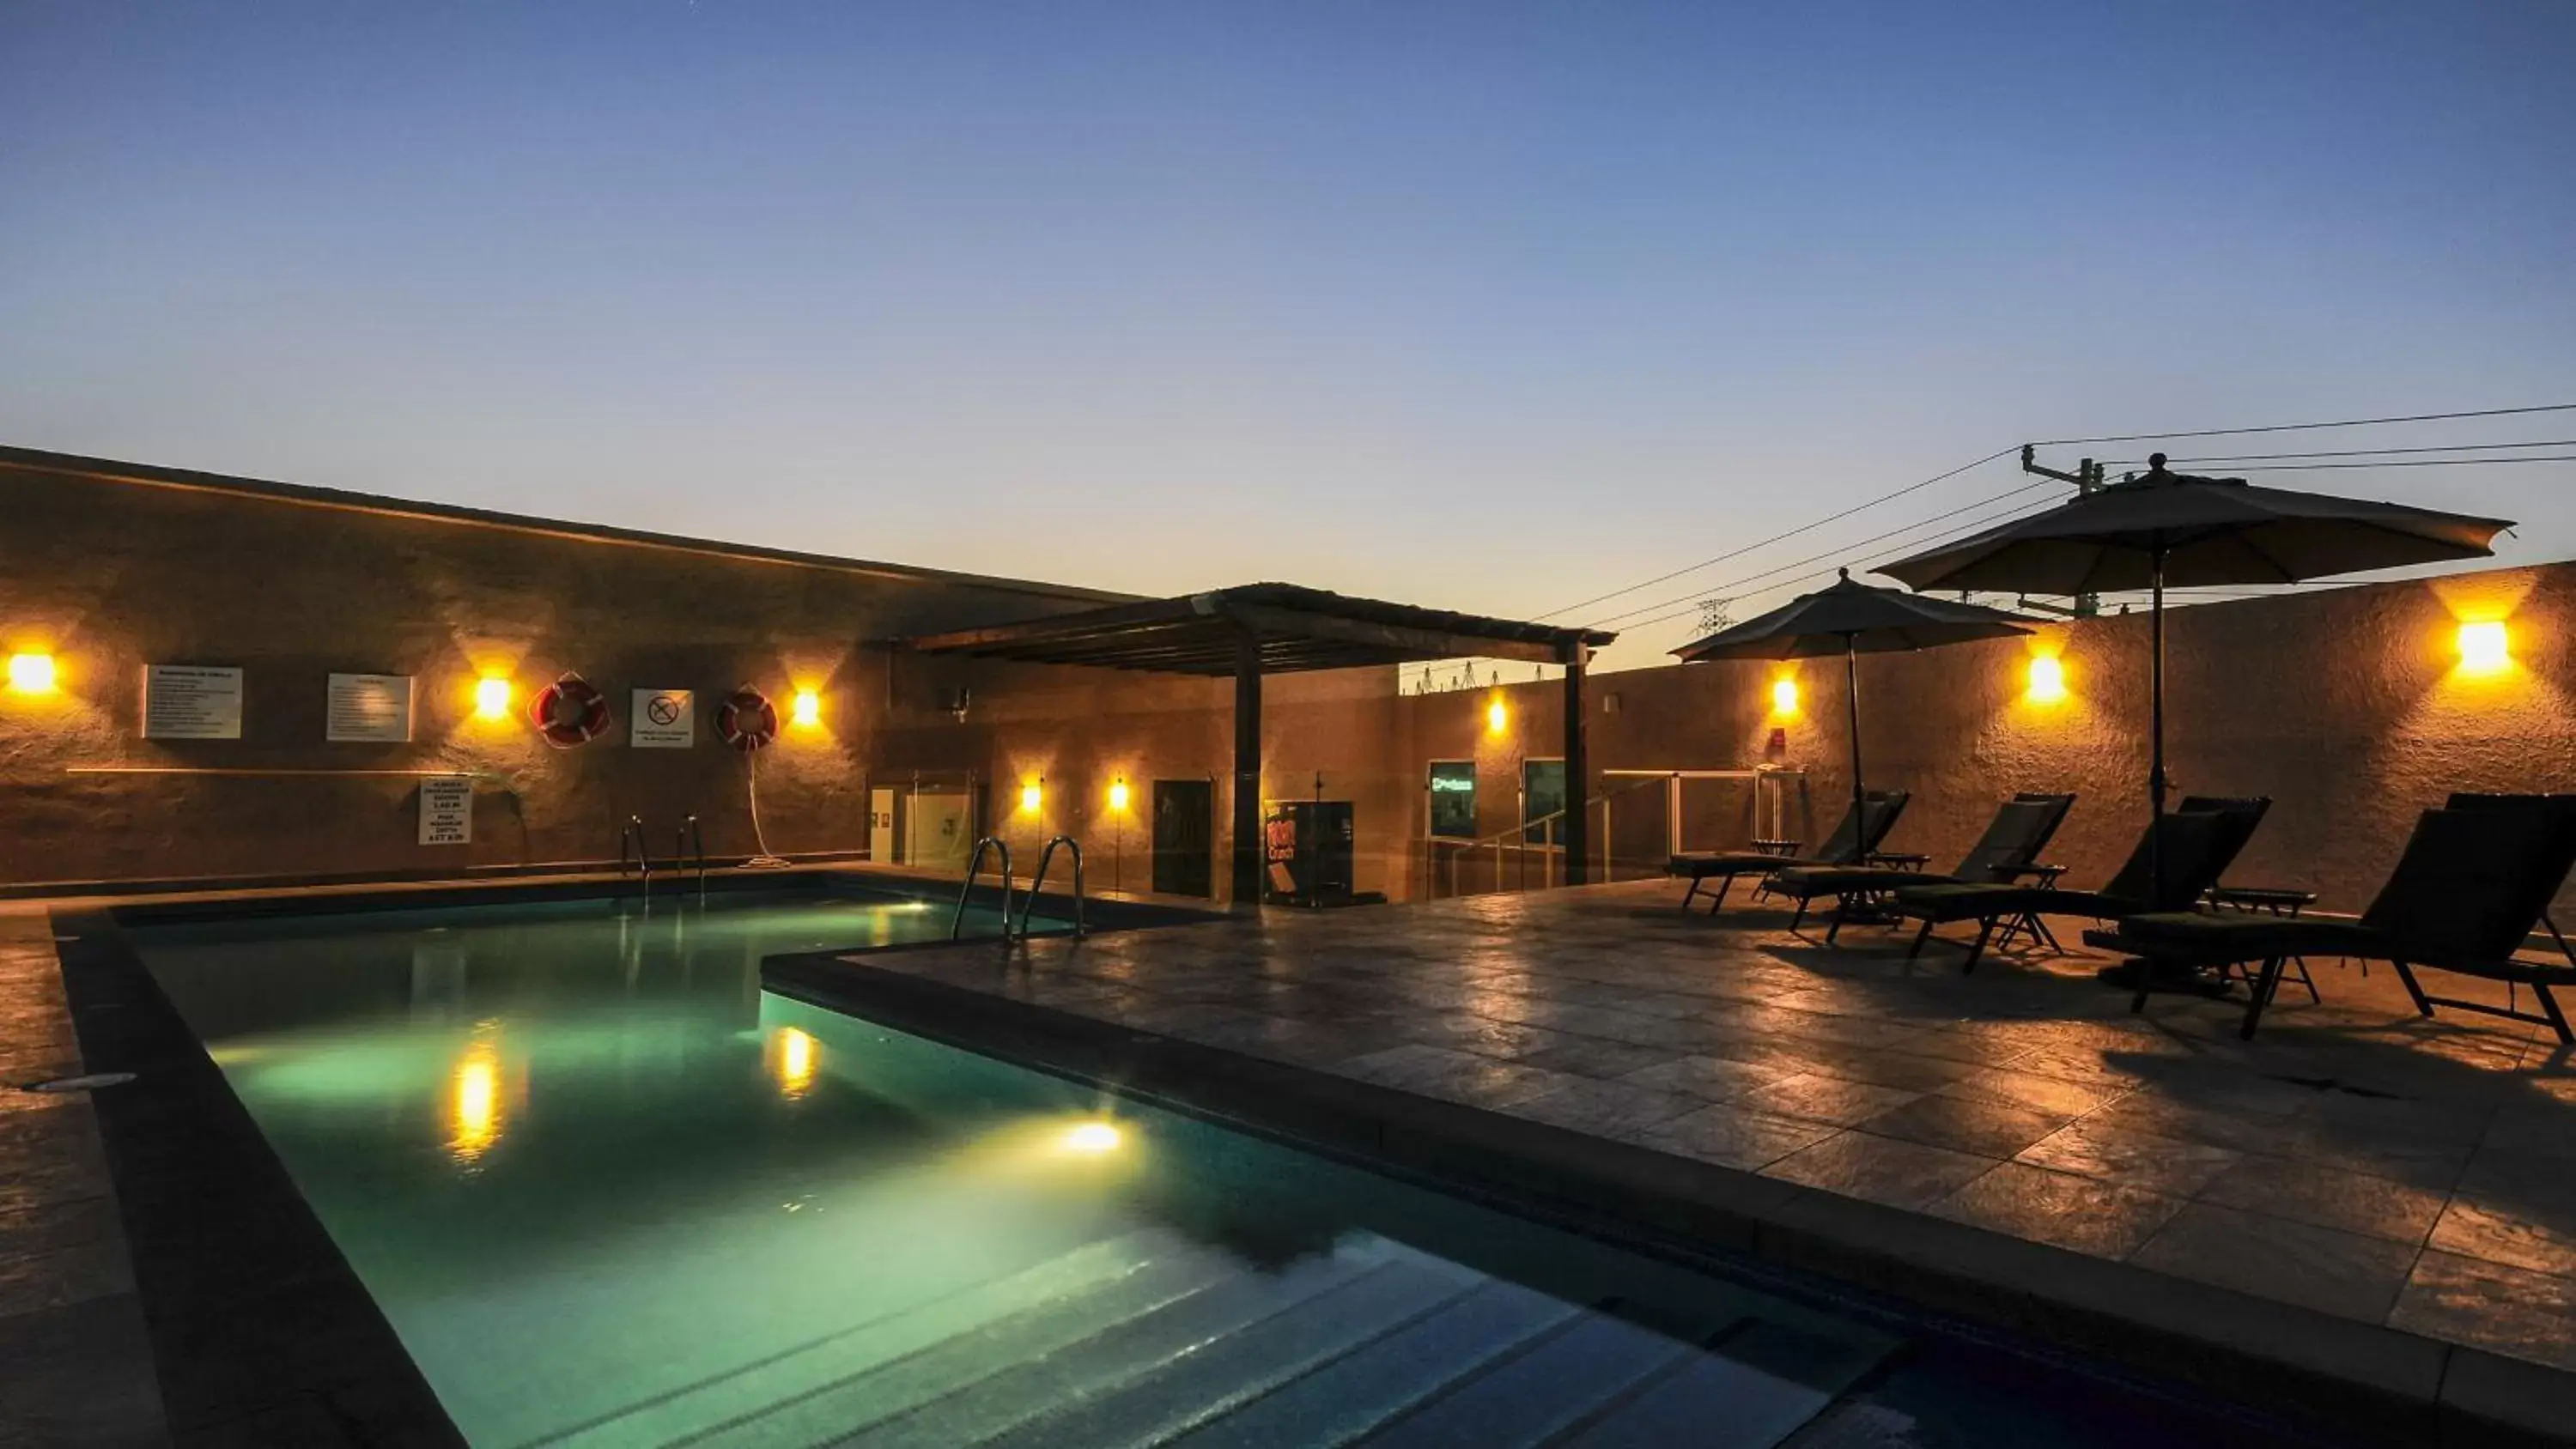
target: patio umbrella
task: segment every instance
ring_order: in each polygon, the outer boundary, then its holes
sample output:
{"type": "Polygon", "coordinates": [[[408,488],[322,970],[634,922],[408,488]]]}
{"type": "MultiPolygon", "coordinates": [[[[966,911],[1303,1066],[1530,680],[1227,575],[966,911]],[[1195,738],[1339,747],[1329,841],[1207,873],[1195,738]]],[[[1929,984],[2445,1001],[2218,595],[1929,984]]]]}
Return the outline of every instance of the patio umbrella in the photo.
{"type": "Polygon", "coordinates": [[[1856,656],[1861,653],[1907,650],[2029,633],[2019,616],[1989,608],[1855,583],[1844,568],[1836,584],[1797,598],[1782,607],[1670,652],[1687,663],[1726,659],[1784,659],[1841,655],[1846,663],[1853,801],[1857,822],[1863,795],[1856,656]]]}
{"type": "Polygon", "coordinates": [[[2490,556],[2490,539],[2511,523],[2406,506],[2248,485],[2242,478],[2213,478],[2171,473],[2157,452],[2148,473],[1880,569],[1914,588],[2072,593],[2151,589],[2152,763],[2148,789],[2153,813],[2163,814],[2168,787],[2164,756],[2164,587],[2283,583],[2335,574],[2490,556]]]}

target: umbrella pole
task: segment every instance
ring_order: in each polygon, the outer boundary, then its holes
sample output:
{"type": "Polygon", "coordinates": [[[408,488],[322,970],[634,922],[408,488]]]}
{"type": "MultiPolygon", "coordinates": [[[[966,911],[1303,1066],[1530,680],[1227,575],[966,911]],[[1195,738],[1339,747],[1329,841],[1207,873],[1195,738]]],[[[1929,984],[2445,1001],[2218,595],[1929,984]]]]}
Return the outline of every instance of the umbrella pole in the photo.
{"type": "Polygon", "coordinates": [[[2160,545],[2151,554],[2151,771],[2150,775],[2151,825],[2149,838],[2151,909],[2164,908],[2164,880],[2159,821],[2165,811],[2168,787],[2164,748],[2164,677],[2165,655],[2164,583],[2167,549],[2160,545]]]}
{"type": "Polygon", "coordinates": [[[1863,814],[1864,792],[1862,780],[1862,750],[1860,738],[1860,718],[1858,700],[1856,635],[1846,633],[1847,695],[1848,721],[1851,759],[1853,804],[1856,841],[1864,841],[1868,838],[1863,814]]]}

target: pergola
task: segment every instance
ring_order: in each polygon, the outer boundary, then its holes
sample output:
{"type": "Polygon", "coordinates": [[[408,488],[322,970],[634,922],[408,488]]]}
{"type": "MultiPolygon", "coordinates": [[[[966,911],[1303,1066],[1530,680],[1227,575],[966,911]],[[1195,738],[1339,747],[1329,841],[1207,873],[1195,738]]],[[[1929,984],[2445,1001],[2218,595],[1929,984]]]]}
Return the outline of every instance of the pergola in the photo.
{"type": "Polygon", "coordinates": [[[1232,884],[1236,902],[1260,901],[1264,874],[1261,835],[1261,682],[1264,674],[1391,665],[1460,657],[1485,657],[1563,666],[1566,800],[1563,834],[1568,883],[1583,882],[1587,856],[1588,776],[1584,737],[1583,681],[1591,652],[1617,637],[1611,633],[1486,617],[1348,596],[1289,584],[1259,583],[1159,600],[1117,605],[900,641],[914,652],[1215,677],[1232,676],[1235,682],[1235,786],[1233,794],[1232,884]]]}

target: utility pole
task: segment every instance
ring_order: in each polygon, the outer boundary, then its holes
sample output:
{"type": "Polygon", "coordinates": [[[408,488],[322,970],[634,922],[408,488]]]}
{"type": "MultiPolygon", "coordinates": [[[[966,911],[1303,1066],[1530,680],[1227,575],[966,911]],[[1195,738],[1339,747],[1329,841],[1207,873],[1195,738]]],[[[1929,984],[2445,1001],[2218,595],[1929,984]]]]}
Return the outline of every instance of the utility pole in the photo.
{"type": "MultiPolygon", "coordinates": [[[[2103,466],[2090,458],[2081,459],[2076,472],[2070,473],[2036,464],[2034,445],[2026,444],[2021,448],[2020,465],[2024,472],[2073,484],[2079,489],[2079,496],[2089,495],[2105,486],[2103,466]]],[[[2098,614],[2100,603],[2098,594],[2084,593],[2075,596],[2071,617],[2088,618],[2098,614]]]]}

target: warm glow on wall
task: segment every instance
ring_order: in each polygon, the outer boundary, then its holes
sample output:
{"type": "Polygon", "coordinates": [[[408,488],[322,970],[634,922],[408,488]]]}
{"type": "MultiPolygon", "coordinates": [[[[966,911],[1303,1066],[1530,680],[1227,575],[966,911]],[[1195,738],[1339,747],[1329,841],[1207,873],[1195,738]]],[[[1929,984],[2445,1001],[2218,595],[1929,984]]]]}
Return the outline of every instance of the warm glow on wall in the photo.
{"type": "Polygon", "coordinates": [[[2059,658],[2053,655],[2038,655],[2029,660],[2026,698],[2034,704],[2054,704],[2066,698],[2066,690],[2063,667],[2059,658]]]}
{"type": "Polygon", "coordinates": [[[1784,716],[1795,715],[1799,708],[1799,689],[1795,678],[1783,677],[1774,681],[1771,687],[1771,705],[1773,713],[1784,716]]]}
{"type": "Polygon", "coordinates": [[[1020,808],[1023,813],[1035,814],[1040,810],[1043,803],[1043,791],[1041,783],[1032,782],[1023,785],[1020,794],[1020,808]]]}
{"type": "Polygon", "coordinates": [[[7,688],[14,693],[32,695],[51,694],[57,689],[57,675],[54,657],[50,654],[29,652],[11,655],[7,662],[7,688]]]}
{"type": "Polygon", "coordinates": [[[1123,775],[1114,781],[1108,792],[1108,805],[1111,812],[1123,814],[1130,808],[1130,789],[1123,775]]]}
{"type": "Polygon", "coordinates": [[[790,715],[790,722],[793,726],[810,728],[818,725],[820,720],[820,704],[818,692],[808,689],[797,689],[792,696],[790,715]]]}
{"type": "Polygon", "coordinates": [[[2457,636],[2461,670],[2466,673],[2481,674],[2499,672],[2511,666],[2510,642],[2506,624],[2501,621],[2480,621],[2460,624],[2457,636]]]}
{"type": "Polygon", "coordinates": [[[487,676],[478,681],[474,689],[475,711],[478,717],[488,720],[499,720],[509,717],[512,693],[512,683],[505,677],[487,676]]]}
{"type": "Polygon", "coordinates": [[[1509,714],[1506,704],[1500,697],[1490,700],[1486,713],[1487,726],[1490,733],[1500,735],[1506,732],[1509,724],[1509,714]]]}

